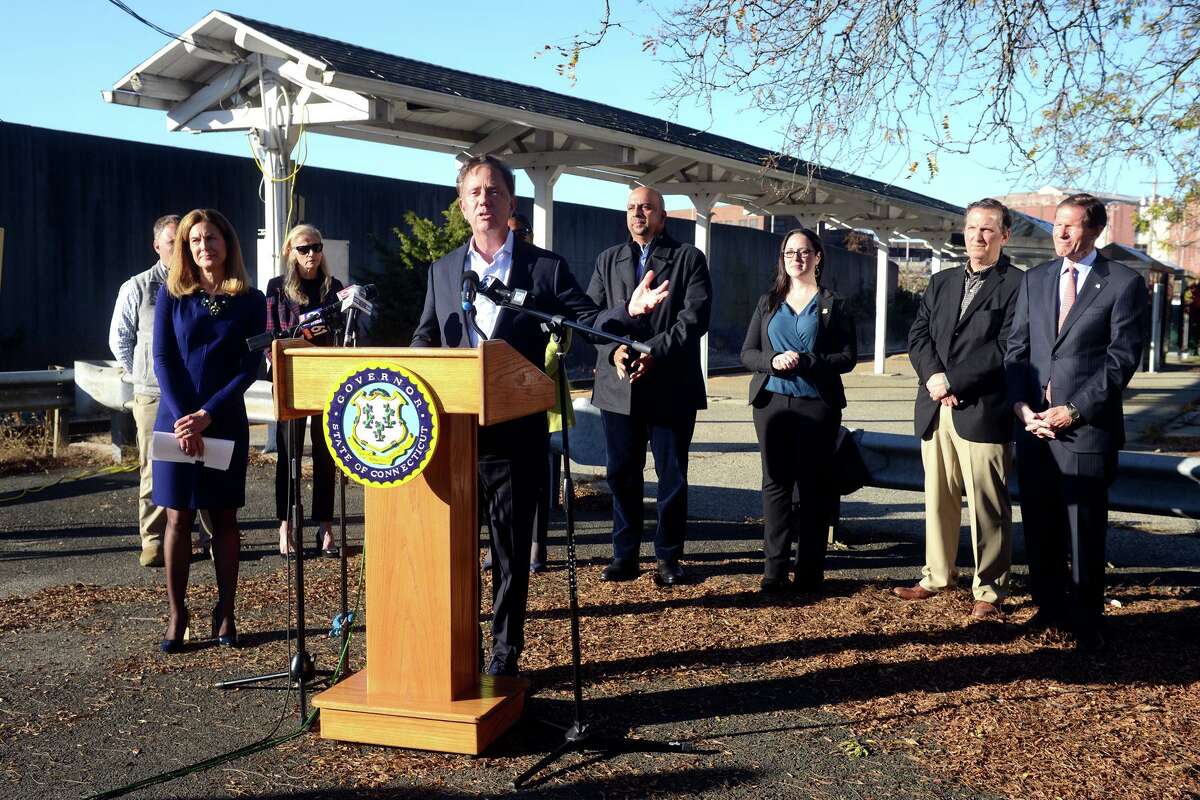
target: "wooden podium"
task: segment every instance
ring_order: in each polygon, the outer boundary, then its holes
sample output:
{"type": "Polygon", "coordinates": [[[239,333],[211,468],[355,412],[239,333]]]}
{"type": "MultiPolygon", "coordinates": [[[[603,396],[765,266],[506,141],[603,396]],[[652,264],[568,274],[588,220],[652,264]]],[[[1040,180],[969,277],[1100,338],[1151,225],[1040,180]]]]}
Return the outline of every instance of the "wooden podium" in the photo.
{"type": "Polygon", "coordinates": [[[273,342],[275,412],[280,421],[323,413],[336,383],[352,370],[371,367],[401,367],[416,375],[429,388],[439,415],[435,449],[423,472],[398,487],[365,487],[366,668],[313,698],[321,713],[321,734],[323,738],[478,755],[521,716],[527,681],[479,674],[479,588],[476,426],[494,424],[547,409],[554,405],[555,386],[547,376],[502,341],[487,341],[477,349],[317,348],[295,339],[273,342]]]}

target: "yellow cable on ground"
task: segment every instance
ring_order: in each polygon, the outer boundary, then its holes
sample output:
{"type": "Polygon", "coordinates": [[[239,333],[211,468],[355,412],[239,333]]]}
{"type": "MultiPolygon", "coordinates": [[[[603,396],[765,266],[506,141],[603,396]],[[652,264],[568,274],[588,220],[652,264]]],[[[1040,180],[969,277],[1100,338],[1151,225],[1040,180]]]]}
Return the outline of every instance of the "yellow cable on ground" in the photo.
{"type": "Polygon", "coordinates": [[[133,471],[139,468],[137,464],[127,465],[114,465],[84,472],[71,476],[63,476],[43,485],[25,489],[10,495],[0,497],[0,503],[14,502],[30,494],[36,493],[60,484],[108,474],[116,474],[133,471]]]}

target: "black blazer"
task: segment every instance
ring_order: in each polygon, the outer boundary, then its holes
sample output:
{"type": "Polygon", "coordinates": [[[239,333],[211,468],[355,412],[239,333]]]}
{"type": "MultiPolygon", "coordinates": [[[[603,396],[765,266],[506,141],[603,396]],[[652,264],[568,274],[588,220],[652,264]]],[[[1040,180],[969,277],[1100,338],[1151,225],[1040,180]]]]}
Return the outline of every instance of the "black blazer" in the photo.
{"type": "MultiPolygon", "coordinates": [[[[705,256],[699,249],[662,234],[655,240],[647,268],[654,270],[656,286],[664,279],[670,282],[668,298],[644,318],[639,318],[638,338],[650,345],[655,362],[653,369],[635,383],[618,378],[612,360],[613,345],[598,345],[592,402],[599,409],[629,415],[634,409],[653,414],[669,414],[679,408],[706,409],[707,400],[700,350],[703,336],[708,332],[711,307],[711,281],[705,256]]],[[[599,254],[587,294],[601,307],[626,307],[636,285],[637,258],[631,241],[608,249],[599,254]]]]}
{"type": "MultiPolygon", "coordinates": [[[[513,246],[513,260],[508,283],[509,288],[527,290],[530,306],[547,313],[560,314],[566,318],[620,332],[635,327],[624,306],[605,312],[581,289],[561,256],[516,239],[513,246]]],[[[424,307],[412,340],[412,347],[470,347],[466,318],[461,306],[461,284],[469,242],[430,265],[424,307]]],[[[503,307],[497,318],[492,338],[506,341],[535,366],[543,369],[549,334],[541,329],[541,320],[503,307]]]]}
{"type": "MultiPolygon", "coordinates": [[[[1069,452],[1117,452],[1125,442],[1122,395],[1142,357],[1148,292],[1143,278],[1132,269],[1098,255],[1086,280],[1077,287],[1077,298],[1059,333],[1055,332],[1058,313],[1058,281],[1063,262],[1062,258],[1041,264],[1025,273],[1018,295],[1005,359],[1009,407],[1022,400],[1037,410],[1046,409],[1046,384],[1050,383],[1055,406],[1071,401],[1080,411],[1080,421],[1055,437],[1069,452]]],[[[1027,435],[1021,427],[1018,437],[1027,435]]]]}
{"type": "Polygon", "coordinates": [[[1013,429],[1005,382],[1004,359],[1022,273],[1011,265],[1003,254],[993,269],[998,272],[987,277],[960,320],[959,313],[965,282],[965,267],[944,270],[931,277],[909,334],[909,355],[919,380],[914,413],[915,435],[926,440],[932,436],[940,405],[930,398],[925,386],[931,375],[944,371],[960,404],[952,410],[955,430],[966,440],[990,443],[1004,443],[1012,440],[1013,429]]]}
{"type": "Polygon", "coordinates": [[[798,374],[814,385],[824,402],[832,408],[841,409],[847,405],[840,375],[851,371],[857,362],[857,346],[855,325],[843,299],[826,289],[820,288],[818,298],[820,320],[813,353],[801,354],[801,363],[797,369],[787,372],[776,371],[771,365],[771,361],[780,351],[774,350],[770,343],[768,327],[778,309],[769,310],[770,293],[764,294],[759,298],[740,354],[743,365],[754,373],[749,386],[749,403],[760,407],[766,400],[765,384],[770,376],[798,374]]]}

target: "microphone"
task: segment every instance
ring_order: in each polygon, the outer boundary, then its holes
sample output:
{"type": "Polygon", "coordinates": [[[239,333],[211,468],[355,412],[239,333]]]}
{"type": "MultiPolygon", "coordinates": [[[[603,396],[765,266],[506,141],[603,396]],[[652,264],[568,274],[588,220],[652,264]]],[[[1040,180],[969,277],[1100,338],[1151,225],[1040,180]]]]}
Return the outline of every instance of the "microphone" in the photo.
{"type": "Polygon", "coordinates": [[[497,305],[508,304],[524,308],[528,298],[528,292],[523,289],[510,289],[497,278],[493,277],[479,287],[479,293],[497,305]]]}
{"type": "Polygon", "coordinates": [[[379,293],[375,284],[357,285],[353,284],[330,296],[319,306],[301,315],[296,325],[291,328],[273,333],[266,332],[246,339],[248,350],[255,351],[266,349],[275,338],[302,338],[312,341],[341,327],[341,315],[348,310],[357,310],[369,316],[373,314],[373,305],[370,301],[375,299],[379,293]]]}
{"type": "Polygon", "coordinates": [[[469,311],[473,308],[475,298],[479,290],[480,286],[478,275],[473,270],[467,270],[462,274],[461,285],[461,307],[464,312],[469,311]]]}

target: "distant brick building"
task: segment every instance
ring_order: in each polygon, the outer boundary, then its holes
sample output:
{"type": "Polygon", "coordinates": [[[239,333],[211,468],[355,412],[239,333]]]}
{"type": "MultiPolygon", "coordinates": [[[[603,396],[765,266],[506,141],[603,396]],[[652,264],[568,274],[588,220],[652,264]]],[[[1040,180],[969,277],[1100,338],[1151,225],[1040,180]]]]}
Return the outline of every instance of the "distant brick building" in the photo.
{"type": "MultiPolygon", "coordinates": [[[[1146,212],[1156,199],[1108,193],[1092,192],[1105,202],[1109,219],[1108,226],[1098,243],[1098,247],[1113,243],[1144,251],[1153,258],[1183,267],[1194,275],[1200,275],[1200,209],[1186,213],[1183,220],[1173,222],[1166,219],[1153,220],[1146,212]],[[1139,226],[1139,214],[1144,218],[1139,226]]],[[[997,198],[1011,209],[1052,222],[1059,202],[1069,195],[1080,190],[1046,186],[1036,192],[1014,193],[997,198]]]]}

